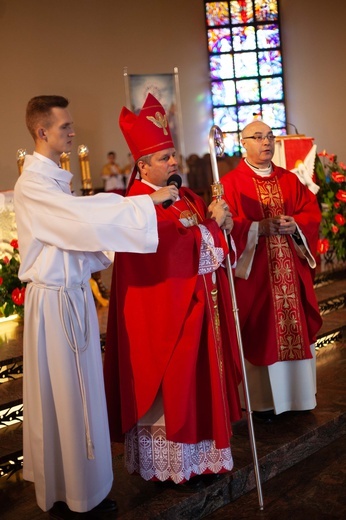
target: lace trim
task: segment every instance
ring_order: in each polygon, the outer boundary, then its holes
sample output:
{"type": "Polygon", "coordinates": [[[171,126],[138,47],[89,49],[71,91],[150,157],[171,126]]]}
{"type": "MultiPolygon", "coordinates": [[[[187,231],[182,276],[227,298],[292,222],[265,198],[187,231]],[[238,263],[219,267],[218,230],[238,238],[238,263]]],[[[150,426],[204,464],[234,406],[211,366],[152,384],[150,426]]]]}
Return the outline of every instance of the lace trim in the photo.
{"type": "Polygon", "coordinates": [[[202,237],[200,252],[199,269],[197,274],[202,275],[216,271],[224,259],[224,253],[223,249],[219,247],[215,247],[213,237],[207,227],[203,225],[199,225],[202,237]]]}
{"type": "Polygon", "coordinates": [[[232,470],[233,462],[231,448],[215,449],[215,441],[205,440],[195,444],[177,443],[166,440],[165,427],[141,427],[137,425],[125,435],[125,465],[129,473],[138,473],[146,480],[156,479],[162,481],[170,479],[177,484],[188,480],[193,476],[208,473],[219,473],[232,470]]]}

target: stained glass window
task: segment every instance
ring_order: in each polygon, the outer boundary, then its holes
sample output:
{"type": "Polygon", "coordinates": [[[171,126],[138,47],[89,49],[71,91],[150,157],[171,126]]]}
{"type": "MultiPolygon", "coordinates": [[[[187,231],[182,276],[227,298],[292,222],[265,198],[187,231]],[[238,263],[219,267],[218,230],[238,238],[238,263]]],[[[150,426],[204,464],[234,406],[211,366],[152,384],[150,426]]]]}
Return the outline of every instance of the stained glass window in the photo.
{"type": "Polygon", "coordinates": [[[220,127],[224,134],[226,154],[241,154],[240,131],[247,124],[255,119],[260,118],[273,128],[275,135],[286,135],[286,117],[283,73],[279,18],[279,0],[231,0],[216,2],[205,1],[205,6],[213,114],[214,123],[220,127]]]}

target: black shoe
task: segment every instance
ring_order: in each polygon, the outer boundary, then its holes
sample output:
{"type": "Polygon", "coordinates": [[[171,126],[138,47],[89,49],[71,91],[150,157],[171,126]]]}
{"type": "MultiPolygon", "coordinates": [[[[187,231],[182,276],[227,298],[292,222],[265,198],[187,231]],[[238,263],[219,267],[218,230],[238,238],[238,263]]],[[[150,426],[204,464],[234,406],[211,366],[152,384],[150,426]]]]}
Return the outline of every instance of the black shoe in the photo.
{"type": "Polygon", "coordinates": [[[49,518],[57,520],[74,520],[81,516],[81,513],[74,512],[69,509],[66,503],[62,502],[56,502],[51,510],[49,510],[49,518]]]}
{"type": "Polygon", "coordinates": [[[277,417],[272,409],[267,411],[253,411],[253,416],[258,419],[259,419],[265,423],[270,423],[274,421],[277,417]]]}
{"type": "Polygon", "coordinates": [[[116,511],[118,508],[116,501],[108,498],[105,498],[102,502],[92,509],[92,511],[99,512],[109,512],[116,511]]]}
{"type": "MultiPolygon", "coordinates": [[[[88,512],[84,513],[80,513],[72,511],[68,508],[67,504],[63,502],[58,502],[54,504],[54,506],[49,512],[49,517],[56,520],[76,520],[82,518],[87,518],[88,512]]],[[[99,504],[88,513],[93,513],[91,512],[100,513],[104,513],[113,512],[117,510],[117,505],[115,501],[110,499],[106,498],[99,504]]]]}

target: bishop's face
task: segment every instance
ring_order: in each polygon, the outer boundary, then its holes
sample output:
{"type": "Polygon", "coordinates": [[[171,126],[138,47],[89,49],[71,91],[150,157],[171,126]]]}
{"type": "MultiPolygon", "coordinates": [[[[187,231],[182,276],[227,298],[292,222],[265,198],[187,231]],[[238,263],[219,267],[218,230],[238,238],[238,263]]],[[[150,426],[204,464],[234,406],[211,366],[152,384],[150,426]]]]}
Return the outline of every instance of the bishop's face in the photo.
{"type": "Polygon", "coordinates": [[[242,144],[246,151],[246,157],[249,163],[259,168],[264,168],[268,167],[274,154],[275,142],[271,128],[261,121],[258,121],[251,123],[247,126],[242,135],[242,144]]]}
{"type": "Polygon", "coordinates": [[[139,161],[139,164],[142,178],[147,181],[156,186],[163,187],[167,185],[167,182],[170,176],[178,172],[178,163],[176,159],[176,150],[173,148],[169,148],[152,154],[150,158],[150,164],[139,161]]]}

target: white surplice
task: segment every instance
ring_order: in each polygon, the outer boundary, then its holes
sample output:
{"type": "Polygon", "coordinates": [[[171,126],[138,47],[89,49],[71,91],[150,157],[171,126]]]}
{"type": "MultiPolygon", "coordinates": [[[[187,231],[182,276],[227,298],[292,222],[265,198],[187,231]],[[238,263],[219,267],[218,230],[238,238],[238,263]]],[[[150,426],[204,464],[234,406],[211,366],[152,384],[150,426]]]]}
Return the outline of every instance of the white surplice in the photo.
{"type": "Polygon", "coordinates": [[[101,251],[129,251],[139,253],[155,252],[158,244],[156,213],[150,197],[146,195],[124,199],[116,194],[100,194],[88,197],[73,197],[69,188],[72,175],[47,158],[37,153],[26,156],[23,171],[16,184],[14,197],[21,263],[19,275],[22,280],[29,282],[26,291],[23,347],[24,355],[23,397],[24,401],[24,478],[34,482],[38,505],[46,512],[58,501],[64,501],[73,511],[82,512],[90,510],[105,498],[111,489],[113,479],[111,455],[103,377],[98,320],[89,282],[91,273],[109,267],[110,261],[101,251]]]}

